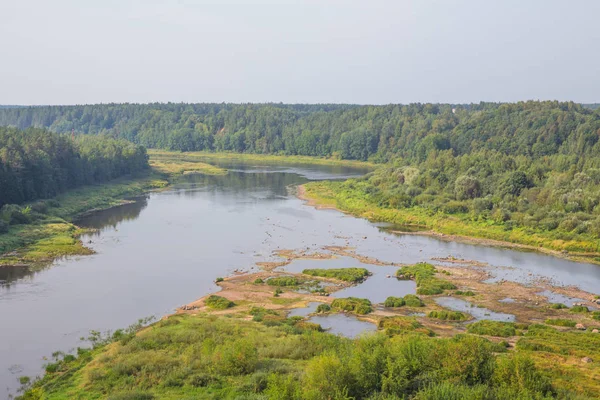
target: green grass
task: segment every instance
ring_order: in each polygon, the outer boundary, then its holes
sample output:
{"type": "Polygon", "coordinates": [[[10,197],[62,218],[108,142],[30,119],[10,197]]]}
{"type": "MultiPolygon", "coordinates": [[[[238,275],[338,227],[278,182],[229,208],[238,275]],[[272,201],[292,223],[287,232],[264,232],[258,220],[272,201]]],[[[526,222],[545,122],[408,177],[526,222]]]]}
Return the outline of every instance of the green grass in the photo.
{"type": "Polygon", "coordinates": [[[352,297],[342,298],[336,299],[331,303],[331,308],[338,311],[342,311],[353,312],[357,314],[367,314],[372,312],[372,304],[368,299],[364,299],[352,297]]]}
{"type": "Polygon", "coordinates": [[[455,295],[460,296],[475,296],[475,294],[474,292],[469,290],[467,291],[458,290],[454,292],[455,295]]]}
{"type": "Polygon", "coordinates": [[[384,303],[384,307],[392,308],[404,306],[406,303],[403,297],[397,297],[391,296],[387,298],[386,299],[384,303]]]}
{"type": "Polygon", "coordinates": [[[502,223],[495,224],[488,221],[484,223],[472,219],[469,214],[449,214],[441,212],[434,212],[417,206],[406,208],[386,208],[370,201],[366,195],[358,190],[351,189],[343,182],[327,181],[304,183],[305,197],[319,204],[335,207],[356,216],[366,218],[374,222],[387,222],[398,225],[418,227],[424,230],[429,230],[445,234],[493,240],[524,245],[539,249],[540,247],[553,250],[580,253],[591,261],[598,261],[588,257],[599,257],[597,239],[582,237],[575,239],[559,239],[551,232],[525,227],[516,227],[507,230],[502,223]]]}
{"type": "Polygon", "coordinates": [[[434,310],[429,313],[428,316],[430,318],[443,320],[454,321],[464,321],[469,319],[469,316],[461,312],[454,311],[440,310],[434,310]]]}
{"type": "Polygon", "coordinates": [[[347,282],[358,283],[363,281],[366,277],[370,275],[369,271],[364,268],[341,268],[337,269],[306,269],[301,272],[307,275],[314,276],[332,278],[347,282]]]}
{"type": "Polygon", "coordinates": [[[283,277],[275,277],[269,278],[266,282],[268,285],[273,286],[287,287],[300,285],[302,283],[298,278],[291,276],[285,276],[283,277]]]}
{"type": "Polygon", "coordinates": [[[545,323],[549,325],[567,327],[575,327],[577,324],[577,322],[572,320],[566,319],[547,319],[546,318],[545,323]]]}
{"type": "Polygon", "coordinates": [[[396,275],[398,279],[410,279],[415,280],[417,287],[417,294],[426,295],[432,295],[441,294],[446,290],[451,290],[456,289],[455,285],[445,280],[435,277],[435,275],[438,271],[433,265],[426,263],[418,263],[418,264],[402,267],[398,270],[396,275]]]}
{"type": "Polygon", "coordinates": [[[382,318],[378,326],[384,331],[352,340],[324,332],[298,318],[287,318],[257,307],[250,313],[264,317],[261,322],[205,315],[177,315],[161,321],[133,335],[120,336],[91,350],[80,350],[77,357],[67,357],[52,364],[43,378],[33,384],[24,395],[25,399],[187,399],[274,399],[309,400],[332,399],[397,399],[398,393],[408,399],[543,399],[560,390],[565,399],[574,398],[569,391],[596,399],[600,393],[595,375],[598,368],[591,364],[573,372],[568,364],[561,365],[553,355],[598,356],[600,335],[555,333],[555,329],[530,329],[517,345],[517,351],[506,352],[505,347],[474,335],[458,335],[452,338],[431,338],[432,332],[411,317],[382,318]],[[539,339],[553,343],[542,351],[534,345],[539,339]]]}
{"type": "Polygon", "coordinates": [[[481,335],[501,337],[508,337],[515,336],[517,332],[515,324],[510,322],[504,322],[485,320],[481,320],[468,325],[467,328],[467,332],[469,333],[481,335]]]}
{"type": "Polygon", "coordinates": [[[411,307],[422,307],[425,305],[423,301],[417,296],[416,295],[408,294],[403,297],[406,306],[411,307]]]}
{"type": "Polygon", "coordinates": [[[254,154],[246,153],[216,152],[175,152],[152,149],[148,149],[148,153],[151,160],[159,160],[166,159],[172,162],[177,161],[183,162],[184,161],[192,162],[205,161],[229,161],[234,160],[238,162],[256,162],[272,164],[304,164],[321,165],[338,166],[358,168],[364,168],[365,171],[376,167],[376,164],[368,162],[353,160],[346,160],[331,158],[291,155],[254,154]]]}
{"type": "Polygon", "coordinates": [[[209,307],[216,310],[222,310],[230,308],[235,306],[235,303],[223,297],[215,295],[211,295],[205,300],[205,304],[209,307]]]}
{"type": "Polygon", "coordinates": [[[417,333],[424,334],[428,336],[434,336],[434,332],[426,328],[413,317],[397,316],[392,317],[385,317],[380,320],[378,324],[378,328],[383,330],[389,336],[410,333],[417,333]]]}
{"type": "Polygon", "coordinates": [[[565,309],[569,308],[565,305],[561,303],[555,303],[551,305],[550,308],[555,309],[565,309]]]}
{"type": "Polygon", "coordinates": [[[586,314],[584,313],[589,313],[589,308],[585,306],[578,305],[576,306],[571,307],[570,312],[575,313],[581,313],[586,314]]]}

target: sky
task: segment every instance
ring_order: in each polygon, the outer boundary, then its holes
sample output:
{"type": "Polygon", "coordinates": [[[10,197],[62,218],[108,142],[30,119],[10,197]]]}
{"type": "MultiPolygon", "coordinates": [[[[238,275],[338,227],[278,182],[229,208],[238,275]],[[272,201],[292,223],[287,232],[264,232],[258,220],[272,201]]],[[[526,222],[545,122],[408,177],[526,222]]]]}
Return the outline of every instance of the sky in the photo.
{"type": "Polygon", "coordinates": [[[587,103],[600,102],[600,1],[594,0],[302,0],[243,1],[163,0],[0,0],[0,104],[71,104],[125,102],[238,102],[331,103],[379,104],[423,102],[448,103],[467,103],[483,101],[566,100],[587,103]]]}

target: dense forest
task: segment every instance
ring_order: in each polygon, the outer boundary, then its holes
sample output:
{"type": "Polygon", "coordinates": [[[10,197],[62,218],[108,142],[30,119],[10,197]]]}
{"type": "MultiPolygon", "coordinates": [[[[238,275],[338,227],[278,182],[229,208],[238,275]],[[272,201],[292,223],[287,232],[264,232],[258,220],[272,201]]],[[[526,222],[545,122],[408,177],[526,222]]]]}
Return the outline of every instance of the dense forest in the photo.
{"type": "Polygon", "coordinates": [[[422,161],[433,151],[452,149],[454,155],[461,155],[480,150],[497,151],[506,154],[538,158],[555,154],[567,154],[573,156],[598,154],[597,142],[600,125],[600,112],[574,103],[544,102],[524,102],[513,104],[482,103],[465,106],[426,104],[372,106],[338,105],[228,104],[113,104],[11,108],[0,110],[0,124],[21,128],[44,127],[59,133],[106,134],[116,138],[123,138],[150,148],[159,148],[182,151],[204,150],[293,154],[317,156],[337,156],[347,159],[373,159],[377,161],[386,161],[399,156],[410,161],[422,161]]]}
{"type": "Polygon", "coordinates": [[[17,204],[36,199],[51,197],[70,188],[92,183],[105,182],[123,175],[134,173],[149,167],[145,148],[133,144],[127,141],[101,136],[80,135],[74,137],[52,133],[44,129],[32,128],[23,131],[13,128],[0,128],[0,208],[6,204],[17,204]]]}
{"type": "Polygon", "coordinates": [[[484,225],[499,225],[509,230],[520,226],[552,233],[554,238],[570,240],[581,235],[595,240],[600,234],[600,109],[569,102],[539,102],[532,101],[508,104],[488,103],[465,105],[420,104],[375,106],[341,105],[227,104],[109,104],[74,106],[48,106],[0,109],[0,125],[11,125],[19,128],[44,127],[59,133],[100,134],[150,147],[182,151],[198,150],[321,156],[375,161],[386,165],[363,180],[349,182],[346,188],[350,196],[365,198],[381,207],[403,209],[416,207],[431,212],[458,215],[484,225]]]}

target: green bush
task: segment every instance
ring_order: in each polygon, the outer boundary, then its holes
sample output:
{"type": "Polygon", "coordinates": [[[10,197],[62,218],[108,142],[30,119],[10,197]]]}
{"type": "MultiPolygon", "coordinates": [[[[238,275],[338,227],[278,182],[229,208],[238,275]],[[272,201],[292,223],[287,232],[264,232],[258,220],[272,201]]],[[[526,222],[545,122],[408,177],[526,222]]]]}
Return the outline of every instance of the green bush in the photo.
{"type": "Polygon", "coordinates": [[[362,282],[370,274],[368,270],[364,268],[342,268],[338,269],[306,269],[301,273],[308,275],[313,276],[333,278],[344,281],[355,283],[362,282]]]}
{"type": "Polygon", "coordinates": [[[228,376],[233,376],[253,373],[257,367],[258,359],[258,351],[254,343],[246,339],[238,339],[232,343],[225,345],[218,346],[212,354],[212,362],[211,366],[217,374],[228,376]]]}
{"type": "Polygon", "coordinates": [[[353,312],[357,314],[367,314],[372,312],[372,304],[368,299],[364,299],[352,297],[342,298],[336,299],[332,302],[331,307],[333,309],[343,311],[353,312]]]}
{"type": "Polygon", "coordinates": [[[555,303],[550,306],[553,309],[564,309],[568,308],[567,306],[561,303],[555,303]]]}
{"type": "Polygon", "coordinates": [[[391,296],[386,299],[384,303],[384,307],[401,307],[405,305],[405,300],[401,297],[395,297],[391,296]]]}
{"type": "Polygon", "coordinates": [[[0,219],[0,234],[2,234],[8,232],[9,228],[9,226],[4,220],[0,219]]]}
{"type": "Polygon", "coordinates": [[[587,313],[590,311],[587,306],[576,305],[578,306],[573,306],[570,310],[570,312],[575,313],[587,313]]]}
{"type": "Polygon", "coordinates": [[[274,277],[270,278],[267,280],[267,284],[273,286],[297,286],[301,283],[300,282],[297,277],[289,276],[286,276],[282,277],[274,277]]]}
{"type": "Polygon", "coordinates": [[[223,297],[215,295],[211,295],[205,300],[205,304],[209,307],[218,310],[222,310],[236,306],[235,305],[235,303],[223,297]]]}
{"type": "Polygon", "coordinates": [[[319,313],[325,313],[330,311],[331,310],[331,306],[327,304],[321,304],[316,308],[316,312],[319,313]]]}
{"type": "Polygon", "coordinates": [[[428,336],[434,336],[433,332],[427,328],[426,328],[413,317],[397,316],[392,317],[385,317],[380,320],[378,324],[378,328],[384,330],[387,335],[390,336],[401,334],[409,332],[422,333],[428,336]]]}
{"type": "Polygon", "coordinates": [[[577,322],[572,320],[564,319],[546,319],[545,322],[546,324],[556,326],[571,327],[575,327],[577,324],[577,322]]]}
{"type": "Polygon", "coordinates": [[[458,290],[454,292],[455,295],[462,296],[475,296],[475,294],[474,292],[469,290],[468,291],[464,291],[458,290]]]}
{"type": "Polygon", "coordinates": [[[443,279],[436,278],[435,275],[438,271],[433,265],[426,263],[419,263],[417,264],[408,266],[404,266],[398,270],[396,275],[398,279],[406,280],[407,279],[414,279],[417,285],[417,294],[426,295],[434,295],[443,293],[446,290],[456,289],[455,285],[443,279]]]}
{"type": "Polygon", "coordinates": [[[408,294],[409,295],[405,295],[403,299],[404,299],[405,305],[409,307],[421,307],[425,306],[424,302],[417,296],[416,295],[408,294]]]}
{"type": "Polygon", "coordinates": [[[156,397],[151,393],[139,391],[133,391],[131,392],[124,392],[109,396],[107,400],[152,400],[156,397]]]}
{"type": "Polygon", "coordinates": [[[478,321],[468,325],[467,328],[467,332],[474,334],[491,336],[504,337],[510,337],[516,335],[516,331],[515,324],[510,322],[502,322],[498,321],[482,320],[483,321],[478,321]]]}
{"type": "Polygon", "coordinates": [[[223,280],[225,279],[221,277],[217,277],[219,278],[216,278],[215,282],[217,283],[225,281],[223,280]]]}
{"type": "Polygon", "coordinates": [[[469,319],[469,316],[460,312],[455,311],[439,310],[439,311],[436,310],[429,312],[428,317],[442,320],[457,321],[464,321],[469,319]]]}
{"type": "Polygon", "coordinates": [[[257,278],[256,280],[255,278],[254,284],[262,284],[264,283],[263,279],[259,278],[257,278]]]}
{"type": "Polygon", "coordinates": [[[600,320],[600,311],[594,311],[592,314],[592,318],[596,320],[600,320]]]}
{"type": "Polygon", "coordinates": [[[278,287],[278,289],[277,287],[274,293],[274,297],[279,297],[280,294],[284,293],[284,291],[282,289],[278,287]]]}

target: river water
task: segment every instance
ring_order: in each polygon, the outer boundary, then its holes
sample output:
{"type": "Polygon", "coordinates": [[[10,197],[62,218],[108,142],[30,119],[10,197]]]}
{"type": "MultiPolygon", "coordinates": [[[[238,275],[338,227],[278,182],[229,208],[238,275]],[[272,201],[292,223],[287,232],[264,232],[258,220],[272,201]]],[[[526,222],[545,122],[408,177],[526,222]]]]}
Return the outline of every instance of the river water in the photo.
{"type": "MultiPolygon", "coordinates": [[[[166,315],[179,306],[219,289],[213,282],[218,277],[228,275],[236,269],[247,271],[256,270],[255,262],[277,260],[271,252],[281,249],[306,249],[319,252],[323,246],[354,246],[359,254],[378,258],[391,263],[411,263],[449,255],[489,263],[496,279],[527,281],[541,276],[566,285],[575,284],[586,290],[600,294],[600,268],[594,265],[571,262],[546,255],[443,241],[432,237],[392,234],[365,220],[354,218],[332,210],[319,210],[309,207],[288,192],[288,186],[320,179],[342,179],[365,172],[338,167],[314,166],[277,167],[235,163],[221,165],[230,168],[226,176],[191,175],[182,183],[169,190],[150,194],[131,204],[100,212],[80,221],[80,225],[98,228],[98,232],[82,237],[83,242],[96,251],[94,255],[61,260],[44,270],[36,273],[14,270],[0,272],[0,327],[0,398],[6,397],[18,387],[18,377],[40,375],[45,358],[57,350],[70,351],[87,344],[79,340],[93,330],[104,332],[128,326],[140,318],[166,315]]],[[[383,285],[386,278],[378,274],[383,285]]]]}

